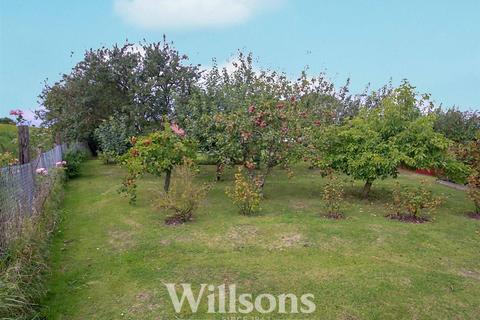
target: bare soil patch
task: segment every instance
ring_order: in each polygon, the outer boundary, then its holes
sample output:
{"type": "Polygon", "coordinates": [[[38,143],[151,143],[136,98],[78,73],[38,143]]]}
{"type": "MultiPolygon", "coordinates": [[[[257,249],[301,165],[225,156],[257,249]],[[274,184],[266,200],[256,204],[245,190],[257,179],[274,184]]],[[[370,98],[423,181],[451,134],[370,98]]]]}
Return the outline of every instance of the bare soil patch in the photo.
{"type": "Polygon", "coordinates": [[[430,221],[427,217],[417,216],[405,214],[392,214],[385,216],[391,219],[397,220],[408,223],[413,223],[417,224],[424,223],[430,221]]]}

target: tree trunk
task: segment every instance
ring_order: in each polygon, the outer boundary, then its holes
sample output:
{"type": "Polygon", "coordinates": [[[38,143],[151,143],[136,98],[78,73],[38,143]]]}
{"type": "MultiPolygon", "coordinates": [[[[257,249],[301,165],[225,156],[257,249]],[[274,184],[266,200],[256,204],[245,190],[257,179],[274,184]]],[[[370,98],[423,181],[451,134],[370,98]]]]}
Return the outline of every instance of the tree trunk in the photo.
{"type": "Polygon", "coordinates": [[[366,181],[366,182],[363,189],[362,196],[364,199],[368,199],[372,184],[372,182],[370,181],[366,181]]]}
{"type": "Polygon", "coordinates": [[[164,187],[164,191],[168,193],[170,185],[171,175],[171,170],[167,170],[166,173],[164,187]]]}
{"type": "Polygon", "coordinates": [[[30,162],[30,149],[29,143],[30,145],[29,134],[29,127],[25,125],[20,125],[22,126],[18,126],[18,135],[19,157],[19,163],[21,164],[25,164],[29,162],[30,162]]]}

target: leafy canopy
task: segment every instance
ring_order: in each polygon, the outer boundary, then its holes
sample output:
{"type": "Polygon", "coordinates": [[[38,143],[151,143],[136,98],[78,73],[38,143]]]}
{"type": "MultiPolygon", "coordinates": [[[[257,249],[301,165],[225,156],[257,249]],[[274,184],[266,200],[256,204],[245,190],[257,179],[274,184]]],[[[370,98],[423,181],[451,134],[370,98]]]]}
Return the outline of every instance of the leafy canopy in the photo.
{"type": "Polygon", "coordinates": [[[196,146],[195,142],[173,131],[177,125],[171,125],[165,121],[163,130],[153,132],[148,135],[137,138],[132,136],[131,141],[132,146],[126,154],[122,158],[122,164],[128,169],[128,173],[123,182],[123,186],[120,190],[130,195],[130,201],[135,201],[136,195],[136,179],[140,176],[147,173],[159,176],[167,172],[166,183],[166,190],[167,192],[170,179],[170,173],[174,167],[183,163],[187,159],[194,159],[196,154],[196,146]]]}
{"type": "Polygon", "coordinates": [[[405,81],[400,87],[394,90],[392,94],[383,99],[382,103],[376,108],[364,108],[360,111],[359,115],[343,126],[333,126],[318,129],[314,141],[316,149],[320,154],[317,164],[339,170],[352,177],[366,182],[364,196],[368,196],[369,188],[374,180],[397,176],[399,166],[403,165],[413,168],[463,169],[448,152],[451,142],[441,134],[434,131],[435,115],[427,112],[431,106],[428,95],[418,96],[411,85],[405,81]]]}

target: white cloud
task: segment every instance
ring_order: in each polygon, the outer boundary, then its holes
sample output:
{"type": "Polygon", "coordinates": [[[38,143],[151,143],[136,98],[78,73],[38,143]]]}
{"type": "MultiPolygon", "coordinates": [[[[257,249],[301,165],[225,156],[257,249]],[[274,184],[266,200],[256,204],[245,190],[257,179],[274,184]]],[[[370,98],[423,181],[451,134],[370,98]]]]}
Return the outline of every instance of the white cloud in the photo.
{"type": "Polygon", "coordinates": [[[147,29],[176,28],[186,29],[185,28],[203,27],[224,26],[238,24],[246,21],[251,17],[262,10],[275,8],[281,4],[284,0],[114,0],[114,11],[131,24],[147,29]]]}

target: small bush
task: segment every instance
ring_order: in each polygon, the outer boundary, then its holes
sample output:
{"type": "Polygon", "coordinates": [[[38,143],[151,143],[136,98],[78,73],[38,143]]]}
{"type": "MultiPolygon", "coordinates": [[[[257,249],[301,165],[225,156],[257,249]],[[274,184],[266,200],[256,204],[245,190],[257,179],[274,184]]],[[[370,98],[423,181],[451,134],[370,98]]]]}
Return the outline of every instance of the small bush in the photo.
{"type": "Polygon", "coordinates": [[[338,219],[343,218],[343,214],[340,209],[344,196],[344,184],[337,176],[332,173],[330,173],[326,184],[323,189],[323,193],[322,198],[325,204],[326,210],[326,216],[332,218],[338,219]]]}
{"type": "Polygon", "coordinates": [[[110,118],[102,123],[94,132],[95,139],[98,143],[101,153],[100,158],[104,164],[117,163],[117,157],[125,154],[131,145],[129,141],[129,137],[134,135],[134,131],[127,125],[129,122],[127,116],[116,116],[110,118]]]}
{"type": "Polygon", "coordinates": [[[0,153],[0,168],[3,167],[17,164],[18,162],[18,160],[11,152],[7,151],[8,152],[0,153]]]}
{"type": "Polygon", "coordinates": [[[475,209],[474,214],[479,215],[480,215],[480,172],[476,171],[474,171],[470,176],[468,180],[468,188],[469,186],[468,192],[469,198],[473,201],[475,209]]]}
{"type": "Polygon", "coordinates": [[[168,192],[162,192],[156,201],[156,207],[170,211],[174,214],[168,216],[165,222],[168,224],[179,224],[187,222],[191,220],[193,214],[196,210],[201,202],[205,198],[210,186],[206,184],[200,185],[194,182],[197,171],[188,163],[175,168],[173,173],[171,186],[168,192]]]}
{"type": "Polygon", "coordinates": [[[245,175],[242,167],[240,167],[235,175],[235,180],[233,189],[227,189],[226,193],[239,208],[241,214],[246,215],[252,215],[260,209],[261,191],[257,183],[250,178],[251,177],[245,175]]]}
{"type": "Polygon", "coordinates": [[[77,177],[80,173],[80,166],[83,161],[85,161],[86,157],[86,153],[82,151],[72,149],[67,151],[65,155],[66,167],[66,174],[69,179],[77,177]]]}
{"type": "Polygon", "coordinates": [[[116,164],[118,161],[119,157],[118,153],[117,155],[114,151],[103,151],[98,154],[98,158],[102,161],[102,163],[107,165],[110,164],[116,164]]]}
{"type": "Polygon", "coordinates": [[[397,182],[393,192],[393,201],[391,207],[394,213],[390,215],[391,218],[395,218],[401,220],[416,222],[421,222],[429,220],[430,216],[438,206],[442,203],[443,198],[434,196],[431,190],[428,190],[425,185],[427,183],[423,180],[419,185],[414,187],[406,186],[402,186],[397,182]]]}

